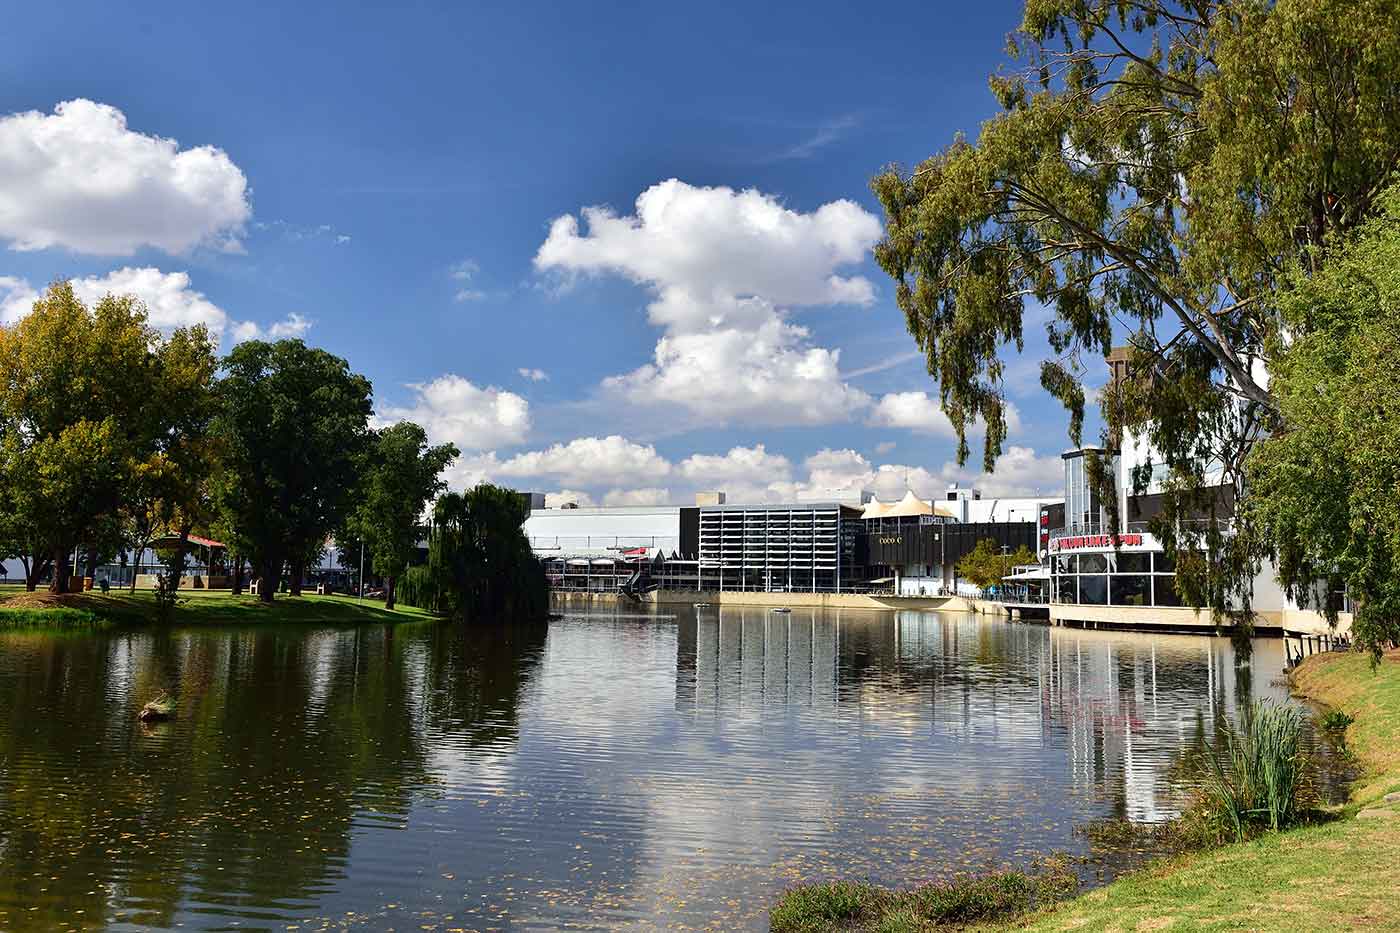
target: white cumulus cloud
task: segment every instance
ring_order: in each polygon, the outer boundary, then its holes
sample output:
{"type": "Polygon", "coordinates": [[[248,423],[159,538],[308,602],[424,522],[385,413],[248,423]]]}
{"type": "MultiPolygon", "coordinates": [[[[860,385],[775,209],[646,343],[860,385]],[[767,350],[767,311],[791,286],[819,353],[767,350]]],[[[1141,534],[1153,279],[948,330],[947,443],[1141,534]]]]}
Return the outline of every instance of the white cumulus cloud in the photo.
{"type": "MultiPolygon", "coordinates": [[[[235,342],[251,339],[276,339],[305,336],[313,322],[295,311],[284,319],[265,326],[251,321],[233,322],[223,309],[193,287],[190,277],[186,272],[166,272],[153,267],[123,267],[101,276],[87,276],[70,280],[76,297],[90,308],[107,295],[134,296],[146,306],[151,326],[166,333],[181,327],[204,325],[216,341],[221,342],[227,334],[235,342]]],[[[40,292],[25,279],[0,275],[0,323],[13,323],[29,313],[40,292]]]]}
{"type": "Polygon", "coordinates": [[[672,178],[649,188],[636,199],[634,214],[623,216],[606,207],[586,207],[579,218],[569,214],[555,219],[534,260],[537,270],[567,276],[612,274],[626,277],[652,292],[648,318],[663,331],[651,363],[605,381],[604,388],[635,403],[677,405],[703,423],[823,423],[846,419],[869,403],[869,396],[840,380],[839,351],[812,345],[808,330],[787,321],[788,310],[804,306],[873,303],[875,289],[866,277],[840,274],[842,268],[863,261],[881,233],[879,220],[851,200],[834,201],[806,214],[789,209],[773,196],[754,190],[693,186],[672,178]]]}
{"type": "Polygon", "coordinates": [[[609,491],[604,495],[603,502],[604,506],[653,506],[670,504],[672,500],[669,490],[665,488],[646,487],[631,489],[614,489],[609,491]]]}
{"type": "Polygon", "coordinates": [[[653,446],[639,444],[617,435],[605,437],[582,437],[541,450],[521,453],[501,463],[497,470],[498,475],[508,477],[548,477],[557,479],[565,485],[589,487],[612,486],[631,481],[651,479],[669,474],[672,465],[653,446]]]}
{"type": "MultiPolygon", "coordinates": [[[[942,410],[938,400],[923,391],[892,392],[881,396],[871,409],[869,422],[872,426],[908,429],[915,432],[950,438],[956,438],[956,433],[950,420],[942,410]]],[[[1019,411],[1013,403],[1006,402],[1004,408],[1006,423],[1012,433],[1019,432],[1021,425],[1019,411]]]]}
{"type": "MultiPolygon", "coordinates": [[[[411,404],[403,406],[385,406],[379,410],[378,419],[386,424],[408,419],[423,426],[434,443],[451,442],[464,452],[485,451],[522,442],[528,433],[531,421],[528,401],[519,395],[494,387],[479,387],[461,376],[448,373],[426,383],[416,383],[408,386],[415,396],[411,404]]],[[[480,478],[492,472],[493,462],[467,459],[457,466],[456,473],[470,472],[480,478]]]]}
{"type": "Polygon", "coordinates": [[[250,321],[239,322],[233,326],[231,334],[235,342],[241,342],[247,340],[268,340],[272,341],[289,338],[299,338],[305,336],[312,326],[312,321],[299,313],[293,312],[281,321],[276,321],[269,325],[263,325],[250,321]]]}
{"type": "Polygon", "coordinates": [[[177,255],[205,243],[237,250],[243,227],[252,215],[245,175],[223,150],[207,145],[182,150],[176,140],[131,131],[121,110],[82,98],[61,103],[49,114],[31,111],[0,117],[0,236],[18,250],[35,250],[57,247],[94,255],[130,255],[141,247],[152,247],[177,255]]]}
{"type": "Polygon", "coordinates": [[[597,504],[589,493],[576,490],[562,489],[557,491],[545,493],[546,508],[557,508],[571,504],[583,508],[593,507],[597,504]]]}

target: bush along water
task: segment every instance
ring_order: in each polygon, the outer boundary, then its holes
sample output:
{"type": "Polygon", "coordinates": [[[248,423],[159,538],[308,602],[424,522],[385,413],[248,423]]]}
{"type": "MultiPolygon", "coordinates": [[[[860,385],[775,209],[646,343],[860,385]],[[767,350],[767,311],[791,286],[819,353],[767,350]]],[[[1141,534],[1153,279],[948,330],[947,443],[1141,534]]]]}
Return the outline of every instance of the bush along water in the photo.
{"type": "Polygon", "coordinates": [[[1253,706],[1245,716],[1242,728],[1226,727],[1222,747],[1206,755],[1206,777],[1204,793],[1199,805],[1205,818],[1237,841],[1242,841],[1262,829],[1277,831],[1298,823],[1306,810],[1303,799],[1305,787],[1303,777],[1305,762],[1301,747],[1303,713],[1299,708],[1266,701],[1253,706]]]}

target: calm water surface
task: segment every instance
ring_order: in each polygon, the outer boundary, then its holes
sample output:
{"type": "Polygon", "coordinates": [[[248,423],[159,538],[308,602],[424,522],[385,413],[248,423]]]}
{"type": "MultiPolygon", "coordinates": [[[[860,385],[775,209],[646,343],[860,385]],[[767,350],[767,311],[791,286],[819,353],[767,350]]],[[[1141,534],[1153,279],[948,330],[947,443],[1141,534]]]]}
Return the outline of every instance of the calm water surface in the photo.
{"type": "Polygon", "coordinates": [[[787,884],[844,876],[901,884],[1030,858],[1048,851],[1090,852],[1077,827],[1110,816],[1152,821],[1173,816],[1188,791],[1182,760],[1253,697],[1283,698],[1280,642],[1258,641],[1251,665],[1237,666],[1227,639],[1072,631],[944,614],[680,609],[638,615],[592,611],[539,627],[204,628],[88,634],[0,633],[0,929],[340,929],[764,928],[767,906],[787,884]],[[135,721],[138,707],[164,689],[179,699],[178,719],[152,728],[135,721]]]}

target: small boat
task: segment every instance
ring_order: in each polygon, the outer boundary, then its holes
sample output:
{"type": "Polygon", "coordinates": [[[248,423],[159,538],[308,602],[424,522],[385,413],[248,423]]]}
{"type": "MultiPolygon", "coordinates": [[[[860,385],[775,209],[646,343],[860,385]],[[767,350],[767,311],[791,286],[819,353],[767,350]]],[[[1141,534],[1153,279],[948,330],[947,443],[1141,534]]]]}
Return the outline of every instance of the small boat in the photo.
{"type": "Polygon", "coordinates": [[[774,607],[769,610],[775,613],[790,613],[791,609],[788,607],[774,607]]]}

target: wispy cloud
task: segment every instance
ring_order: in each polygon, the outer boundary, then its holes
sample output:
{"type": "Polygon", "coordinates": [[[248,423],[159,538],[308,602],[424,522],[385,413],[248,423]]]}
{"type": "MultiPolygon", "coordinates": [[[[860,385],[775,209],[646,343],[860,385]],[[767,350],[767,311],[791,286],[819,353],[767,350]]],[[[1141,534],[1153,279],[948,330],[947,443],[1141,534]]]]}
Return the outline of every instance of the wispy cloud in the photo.
{"type": "Polygon", "coordinates": [[[543,370],[536,368],[520,368],[517,371],[520,376],[532,382],[537,382],[548,381],[549,377],[543,370]]]}
{"type": "Polygon", "coordinates": [[[465,258],[449,267],[449,276],[461,284],[453,297],[455,302],[462,303],[479,301],[487,298],[487,293],[483,290],[472,286],[472,282],[480,270],[480,264],[470,258],[465,258]]]}
{"type": "Polygon", "coordinates": [[[252,224],[253,231],[279,236],[287,241],[298,242],[326,238],[338,245],[342,245],[351,241],[352,236],[340,232],[331,224],[308,225],[295,223],[280,219],[267,221],[259,221],[252,224]]]}
{"type": "Polygon", "coordinates": [[[911,361],[922,358],[923,354],[917,350],[896,354],[864,367],[842,373],[841,378],[846,379],[851,379],[891,369],[911,361]]]}
{"type": "Polygon", "coordinates": [[[845,137],[860,124],[860,119],[855,115],[846,115],[820,125],[807,137],[796,144],[769,156],[762,161],[775,162],[811,158],[822,150],[845,137]]]}

